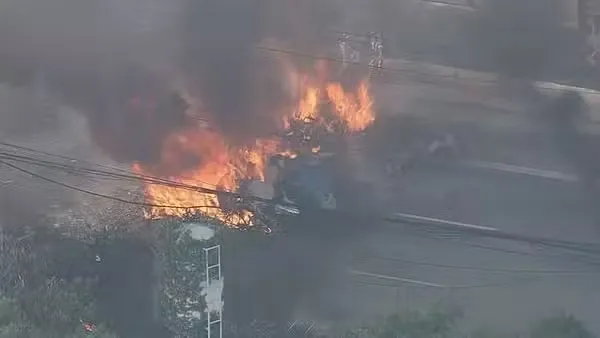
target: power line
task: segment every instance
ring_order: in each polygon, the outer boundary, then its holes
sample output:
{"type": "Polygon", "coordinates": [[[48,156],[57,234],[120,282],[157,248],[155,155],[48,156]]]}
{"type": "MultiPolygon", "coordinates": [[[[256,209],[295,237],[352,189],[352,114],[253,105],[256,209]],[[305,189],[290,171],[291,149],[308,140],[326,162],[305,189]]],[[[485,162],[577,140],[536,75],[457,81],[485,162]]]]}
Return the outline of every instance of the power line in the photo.
{"type": "MultiPolygon", "coordinates": [[[[57,158],[63,159],[71,162],[78,163],[82,163],[102,168],[109,170],[113,170],[122,173],[126,175],[137,175],[128,170],[112,166],[105,165],[93,162],[75,158],[62,155],[58,154],[55,154],[31,148],[10,143],[4,142],[0,142],[0,145],[16,149],[30,152],[57,158]]],[[[144,176],[151,179],[159,181],[163,181],[168,182],[164,179],[159,177],[145,174],[144,176]]],[[[211,185],[205,182],[197,182],[202,184],[211,185]]]]}
{"type": "MultiPolygon", "coordinates": [[[[437,74],[414,70],[386,67],[375,68],[380,72],[383,72],[405,74],[428,77],[434,79],[439,79],[452,80],[452,82],[465,82],[483,85],[493,85],[497,83],[496,81],[471,78],[461,78],[454,75],[437,74]]],[[[263,51],[300,57],[317,60],[321,60],[336,63],[344,64],[355,67],[359,67],[370,68],[370,66],[357,62],[344,61],[334,57],[323,56],[291,50],[287,50],[278,48],[263,46],[257,46],[256,48],[263,51]]],[[[564,92],[570,90],[567,88],[561,88],[549,87],[545,86],[544,90],[559,92],[564,92]]],[[[586,89],[587,95],[600,95],[600,92],[586,89]]],[[[396,85],[401,83],[387,80],[384,83],[396,85]]],[[[420,78],[420,82],[428,82],[420,78]]],[[[559,84],[558,84],[558,86],[564,86],[559,84]]]]}
{"type": "Polygon", "coordinates": [[[119,171],[124,172],[128,172],[127,170],[120,168],[105,165],[97,163],[74,158],[58,154],[52,153],[47,152],[11,143],[4,142],[0,142],[0,145],[3,146],[26,151],[39,154],[62,159],[67,160],[73,162],[83,163],[111,170],[119,171]]]}
{"type": "MultiPolygon", "coordinates": [[[[585,252],[576,252],[564,251],[564,247],[560,253],[544,251],[546,246],[533,243],[525,243],[536,252],[531,252],[485,245],[479,243],[481,238],[478,234],[468,233],[461,229],[442,227],[437,227],[428,225],[416,227],[410,225],[401,227],[395,226],[390,226],[389,229],[395,229],[401,232],[403,236],[409,234],[423,238],[434,240],[439,240],[456,242],[461,245],[489,251],[541,258],[563,258],[567,256],[576,261],[588,265],[600,266],[600,261],[598,261],[599,256],[585,252]],[[473,244],[472,239],[480,240],[473,244]]],[[[398,223],[390,223],[390,225],[398,225],[398,223]]],[[[490,238],[494,238],[492,235],[490,238]]]]}
{"type": "Polygon", "coordinates": [[[405,263],[413,265],[417,265],[447,269],[474,271],[484,272],[503,273],[533,274],[600,274],[600,270],[595,271],[589,270],[546,270],[524,269],[498,268],[494,268],[471,266],[454,265],[450,264],[444,264],[421,261],[412,260],[394,257],[387,257],[369,254],[368,257],[388,261],[405,263]]]}
{"type": "Polygon", "coordinates": [[[460,290],[510,286],[521,283],[525,281],[541,280],[544,277],[536,276],[513,278],[508,282],[500,282],[480,284],[452,285],[448,285],[441,283],[436,283],[427,281],[423,281],[401,277],[394,276],[390,276],[374,273],[359,271],[350,271],[350,274],[359,275],[365,277],[369,277],[377,279],[390,281],[390,283],[385,283],[369,281],[353,280],[350,282],[357,284],[370,285],[374,286],[392,288],[396,289],[400,287],[406,287],[410,285],[413,285],[417,287],[423,287],[444,290],[460,290]]]}
{"type": "MultiPolygon", "coordinates": [[[[356,67],[370,68],[370,66],[357,62],[344,61],[340,59],[333,57],[322,56],[296,51],[264,46],[258,46],[257,49],[269,52],[294,56],[311,59],[331,62],[336,63],[345,64],[356,67]]],[[[377,68],[378,71],[384,71],[397,73],[427,76],[434,78],[441,78],[455,81],[459,79],[456,76],[421,72],[420,71],[386,67],[377,68]]],[[[475,79],[470,79],[469,81],[481,84],[495,84],[495,81],[490,81],[475,79]]]]}
{"type": "Polygon", "coordinates": [[[147,207],[166,208],[191,209],[214,208],[220,208],[217,206],[186,206],[164,205],[133,201],[99,193],[88,190],[64,183],[33,172],[20,167],[16,165],[10,163],[6,161],[0,161],[3,164],[11,168],[39,179],[45,181],[58,185],[62,187],[87,194],[94,196],[112,200],[128,204],[143,206],[147,207]]]}
{"type": "Polygon", "coordinates": [[[87,174],[107,178],[131,180],[151,184],[163,185],[183,189],[212,194],[216,194],[229,195],[235,197],[242,197],[237,193],[198,186],[185,184],[173,181],[135,173],[123,170],[123,174],[108,171],[75,166],[67,164],[63,164],[45,160],[37,159],[32,157],[0,152],[0,159],[15,161],[53,169],[61,170],[68,173],[80,175],[87,174]]]}
{"type": "Polygon", "coordinates": [[[396,215],[382,217],[384,221],[391,223],[410,224],[437,229],[447,229],[455,231],[460,230],[464,234],[471,234],[476,236],[509,240],[528,243],[535,245],[541,245],[593,254],[600,255],[600,245],[595,243],[575,242],[557,239],[551,239],[540,237],[521,234],[517,234],[496,229],[487,229],[483,227],[476,228],[472,227],[458,227],[450,223],[444,223],[419,219],[409,218],[396,215]]]}
{"type": "MultiPolygon", "coordinates": [[[[343,216],[354,219],[367,217],[389,223],[409,225],[418,225],[422,228],[427,227],[432,229],[451,230],[458,233],[483,237],[502,239],[567,250],[594,255],[600,255],[600,246],[596,244],[544,238],[511,233],[498,230],[490,231],[484,229],[464,228],[422,220],[408,219],[396,216],[384,216],[362,213],[346,210],[325,210],[316,208],[307,211],[339,216],[343,216]]],[[[230,196],[243,198],[249,201],[257,201],[271,206],[277,204],[271,200],[250,196],[243,196],[239,193],[183,184],[167,180],[157,180],[134,174],[130,175],[118,174],[109,172],[107,177],[121,177],[126,179],[135,180],[151,184],[156,184],[191,190],[209,194],[230,196]]],[[[7,154],[13,156],[7,158],[5,154],[0,154],[4,157],[4,163],[11,164],[6,161],[23,161],[44,167],[49,167],[48,163],[35,163],[36,159],[24,156],[20,159],[12,154],[7,154]]],[[[88,192],[83,189],[76,187],[33,173],[37,177],[46,181],[83,192],[88,192]]],[[[154,205],[161,208],[178,208],[185,209],[204,208],[212,206],[184,206],[154,205]]],[[[93,173],[107,173],[100,170],[88,169],[93,173]]],[[[66,167],[57,169],[64,171],[72,166],[62,165],[66,167]]],[[[135,202],[135,204],[153,206],[147,203],[135,202]]],[[[23,167],[16,169],[23,172],[23,167]]],[[[124,199],[124,203],[131,202],[124,199]]]]}

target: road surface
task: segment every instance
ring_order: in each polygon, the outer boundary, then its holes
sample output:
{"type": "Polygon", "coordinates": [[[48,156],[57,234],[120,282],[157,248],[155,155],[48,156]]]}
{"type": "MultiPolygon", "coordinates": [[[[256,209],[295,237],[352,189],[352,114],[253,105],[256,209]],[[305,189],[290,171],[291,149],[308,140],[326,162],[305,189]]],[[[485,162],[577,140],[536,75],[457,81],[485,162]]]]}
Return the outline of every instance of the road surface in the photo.
{"type": "MultiPolygon", "coordinates": [[[[566,311],[585,321],[595,333],[600,331],[594,312],[599,303],[600,255],[578,255],[564,249],[541,247],[524,243],[465,235],[458,231],[434,231],[422,229],[415,225],[389,224],[382,226],[365,221],[363,226],[373,230],[338,247],[331,255],[337,257],[337,263],[330,266],[331,275],[336,275],[316,297],[312,312],[316,318],[329,318],[330,322],[356,322],[372,316],[405,310],[426,309],[437,303],[456,305],[464,311],[466,328],[486,326],[515,330],[526,330],[533,320],[566,311]]],[[[491,228],[526,235],[599,244],[600,218],[594,206],[599,202],[591,198],[578,180],[578,168],[557,147],[550,130],[540,121],[523,119],[518,128],[496,123],[499,119],[459,120],[428,118],[419,128],[441,130],[453,133],[459,142],[460,154],[454,161],[431,161],[418,165],[410,172],[396,181],[388,180],[378,186],[388,189],[386,208],[388,214],[397,212],[453,225],[491,228]]]]}

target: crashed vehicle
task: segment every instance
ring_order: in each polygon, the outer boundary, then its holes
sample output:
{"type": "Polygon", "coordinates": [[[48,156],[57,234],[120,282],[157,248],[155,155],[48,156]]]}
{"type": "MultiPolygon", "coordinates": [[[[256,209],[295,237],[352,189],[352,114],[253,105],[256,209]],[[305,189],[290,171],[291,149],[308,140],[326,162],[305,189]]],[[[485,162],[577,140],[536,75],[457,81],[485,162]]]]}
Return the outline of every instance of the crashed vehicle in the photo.
{"type": "Polygon", "coordinates": [[[328,174],[323,158],[317,154],[310,154],[292,158],[288,158],[277,162],[280,166],[281,174],[278,182],[282,196],[284,202],[291,202],[303,209],[321,209],[332,210],[337,208],[337,203],[332,185],[332,181],[328,174]]]}
{"type": "Polygon", "coordinates": [[[239,191],[240,197],[234,201],[226,198],[219,198],[221,206],[239,213],[246,210],[252,213],[251,228],[262,228],[270,232],[272,226],[276,226],[283,217],[298,216],[302,211],[317,210],[332,210],[337,208],[337,202],[334,192],[332,179],[328,161],[333,155],[321,151],[321,146],[329,146],[335,143],[326,127],[312,119],[292,120],[290,127],[280,136],[287,149],[294,149],[286,155],[281,154],[275,155],[270,158],[263,174],[264,180],[248,180],[240,183],[239,191]]]}
{"type": "Polygon", "coordinates": [[[309,155],[303,155],[292,158],[277,155],[271,158],[269,165],[266,170],[264,181],[254,180],[244,182],[240,187],[241,198],[236,201],[237,208],[253,211],[253,226],[266,232],[271,232],[273,228],[278,226],[282,217],[294,217],[306,210],[324,209],[332,210],[337,208],[336,198],[333,191],[331,180],[322,159],[317,153],[309,155]]]}

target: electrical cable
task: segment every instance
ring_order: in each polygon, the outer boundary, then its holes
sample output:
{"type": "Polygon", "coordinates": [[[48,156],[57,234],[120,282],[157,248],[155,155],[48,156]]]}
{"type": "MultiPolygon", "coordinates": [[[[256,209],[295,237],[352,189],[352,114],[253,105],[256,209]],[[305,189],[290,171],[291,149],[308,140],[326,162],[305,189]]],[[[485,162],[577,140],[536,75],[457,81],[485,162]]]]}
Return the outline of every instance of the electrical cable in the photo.
{"type": "MultiPolygon", "coordinates": [[[[350,66],[357,67],[371,68],[370,66],[357,62],[344,61],[334,57],[320,56],[313,54],[305,53],[297,51],[264,46],[257,46],[256,49],[263,51],[300,57],[310,59],[326,61],[336,63],[346,64],[350,66]]],[[[429,73],[406,69],[393,68],[387,67],[376,68],[378,71],[409,74],[441,79],[455,80],[462,80],[453,75],[449,75],[429,73]]],[[[474,83],[491,85],[497,83],[494,81],[486,80],[470,79],[474,83]]]]}
{"type": "Polygon", "coordinates": [[[448,264],[444,264],[421,261],[412,260],[394,257],[387,257],[370,254],[368,256],[376,259],[394,262],[398,262],[416,265],[447,269],[487,272],[496,273],[507,273],[530,274],[600,274],[600,270],[593,271],[591,270],[545,270],[523,269],[499,268],[494,268],[470,266],[465,266],[448,264]]]}
{"type": "Polygon", "coordinates": [[[111,170],[119,171],[127,173],[128,171],[124,169],[116,167],[110,166],[105,165],[97,163],[74,158],[58,154],[51,153],[15,144],[6,142],[0,142],[0,145],[3,146],[26,151],[39,154],[62,159],[70,161],[75,162],[83,163],[99,167],[111,170]]]}
{"type": "MultiPolygon", "coordinates": [[[[100,167],[109,170],[113,170],[125,174],[132,175],[136,175],[128,170],[112,166],[109,166],[93,162],[66,156],[58,154],[55,154],[31,148],[18,145],[11,143],[4,142],[0,142],[0,146],[8,147],[20,150],[24,150],[30,152],[58,158],[70,161],[71,162],[88,164],[88,165],[100,167]]],[[[165,179],[146,174],[145,176],[149,178],[154,179],[158,181],[167,181],[165,179]]],[[[208,183],[204,182],[197,182],[202,184],[209,185],[208,183]]]]}
{"type": "MultiPolygon", "coordinates": [[[[386,67],[375,68],[380,72],[397,73],[408,74],[426,77],[433,79],[441,79],[452,80],[453,83],[463,82],[481,85],[495,85],[498,81],[490,80],[486,80],[471,78],[460,78],[455,75],[450,75],[430,73],[420,71],[405,69],[386,67]]],[[[256,48],[263,51],[294,56],[311,59],[344,64],[356,67],[370,68],[370,66],[357,62],[344,61],[334,57],[321,56],[292,50],[288,50],[265,46],[257,46],[256,48]]],[[[543,89],[558,92],[565,92],[567,89],[547,87],[543,89]]],[[[588,95],[600,95],[598,91],[585,88],[582,89],[586,89],[588,95]]],[[[392,82],[383,82],[387,84],[401,84],[392,82]]],[[[429,82],[422,79],[419,81],[429,82]]]]}
{"type": "MultiPolygon", "coordinates": [[[[418,225],[421,227],[429,227],[433,229],[446,229],[454,231],[458,233],[480,237],[484,237],[510,240],[549,247],[562,249],[600,256],[600,246],[592,243],[573,242],[563,240],[543,238],[511,233],[497,230],[493,231],[489,231],[484,229],[474,229],[470,228],[458,229],[445,224],[437,224],[430,222],[405,219],[395,216],[367,215],[371,218],[377,218],[378,220],[390,223],[398,223],[406,225],[418,225]]],[[[110,173],[108,175],[115,175],[128,179],[136,180],[152,184],[158,184],[193,190],[204,193],[215,194],[244,198],[251,201],[258,201],[270,205],[275,205],[273,201],[252,196],[242,196],[238,193],[189,185],[181,184],[173,181],[163,180],[156,181],[143,175],[125,175],[110,173]]],[[[350,211],[312,209],[309,211],[340,216],[345,216],[350,219],[356,217],[365,217],[365,215],[350,211]]],[[[41,175],[33,173],[36,177],[71,189],[84,190],[80,188],[71,186],[55,180],[49,179],[41,175]]],[[[172,208],[193,209],[193,206],[183,207],[179,206],[159,205],[155,207],[168,208],[172,208]]],[[[95,172],[106,174],[106,172],[89,169],[95,172]]],[[[37,163],[37,165],[43,166],[47,166],[47,164],[37,163]]],[[[8,160],[19,161],[15,157],[8,160]]],[[[8,164],[6,157],[2,162],[8,164]]],[[[199,206],[196,208],[203,208],[211,206],[199,206]]],[[[146,205],[140,201],[138,205],[146,205]]],[[[23,167],[16,170],[23,171],[23,167]]],[[[31,158],[24,158],[31,161],[31,158]]],[[[10,165],[14,168],[14,164],[10,165]]],[[[128,203],[126,199],[124,203],[128,203]]]]}
{"type": "MultiPolygon", "coordinates": [[[[543,280],[545,278],[541,276],[532,276],[534,277],[521,278],[517,278],[510,281],[504,282],[489,283],[468,285],[441,285],[438,287],[433,287],[436,289],[453,291],[451,290],[462,290],[477,289],[497,287],[510,287],[519,284],[523,283],[525,281],[527,282],[543,280]]],[[[408,283],[397,282],[395,283],[392,282],[388,283],[369,281],[363,281],[354,279],[350,281],[354,284],[367,285],[373,286],[390,288],[397,289],[401,287],[414,287],[427,288],[427,285],[412,285],[408,283]]]]}
{"type": "Polygon", "coordinates": [[[212,194],[229,194],[238,197],[241,195],[228,191],[215,189],[192,185],[185,184],[173,181],[135,173],[127,171],[123,171],[123,174],[102,170],[93,169],[58,163],[50,161],[37,159],[31,157],[0,152],[0,159],[16,161],[43,167],[63,170],[63,171],[75,174],[90,174],[100,177],[122,179],[136,181],[140,181],[145,183],[162,185],[212,194]]]}
{"type": "MultiPolygon", "coordinates": [[[[493,238],[517,241],[523,242],[535,245],[545,245],[568,250],[584,252],[599,255],[600,253],[600,245],[593,243],[575,242],[557,239],[549,239],[541,237],[513,233],[491,228],[480,227],[476,228],[472,227],[465,227],[460,230],[465,234],[469,234],[481,237],[493,238]]],[[[382,217],[383,220],[391,223],[395,223],[419,225],[422,227],[430,227],[440,229],[448,229],[456,232],[458,228],[454,225],[424,220],[412,219],[396,215],[382,217]]]]}
{"type": "MultiPolygon", "coordinates": [[[[539,258],[564,258],[567,256],[574,261],[587,265],[600,266],[600,257],[580,252],[577,253],[561,251],[560,253],[545,251],[543,246],[527,243],[536,252],[529,252],[504,248],[493,246],[483,245],[479,243],[474,243],[469,239],[481,239],[477,235],[459,234],[459,230],[454,229],[450,231],[453,236],[447,236],[447,229],[432,229],[428,226],[423,228],[407,227],[402,228],[402,235],[410,234],[422,238],[434,240],[439,240],[457,242],[462,245],[484,250],[539,258]]],[[[397,226],[393,228],[400,230],[397,226]]]]}
{"type": "Polygon", "coordinates": [[[105,198],[123,203],[136,205],[148,207],[165,208],[191,209],[214,208],[220,208],[217,206],[186,206],[164,205],[133,201],[103,194],[84,189],[71,185],[61,182],[33,172],[25,169],[18,166],[5,161],[0,161],[3,164],[11,168],[39,179],[45,181],[58,185],[62,187],[87,194],[97,197],[105,198]]]}

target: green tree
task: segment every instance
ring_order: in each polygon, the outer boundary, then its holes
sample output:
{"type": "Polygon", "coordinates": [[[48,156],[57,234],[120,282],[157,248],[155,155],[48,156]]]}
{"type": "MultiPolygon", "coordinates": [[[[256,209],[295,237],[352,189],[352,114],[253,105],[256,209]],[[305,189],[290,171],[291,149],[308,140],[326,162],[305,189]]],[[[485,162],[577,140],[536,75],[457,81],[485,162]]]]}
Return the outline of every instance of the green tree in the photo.
{"type": "Polygon", "coordinates": [[[488,328],[480,328],[482,329],[478,329],[471,333],[466,336],[465,338],[519,338],[523,337],[518,334],[514,333],[508,333],[488,328]]]}
{"type": "Polygon", "coordinates": [[[350,331],[344,334],[343,337],[352,338],[396,338],[400,337],[421,338],[448,338],[453,337],[455,327],[459,314],[457,311],[451,311],[434,308],[432,311],[424,312],[413,311],[404,313],[394,314],[374,323],[350,331]]]}
{"type": "MultiPolygon", "coordinates": [[[[101,325],[97,327],[95,331],[90,333],[84,331],[83,326],[78,322],[67,320],[69,323],[65,328],[59,329],[47,325],[48,321],[58,319],[64,321],[62,317],[64,313],[64,309],[58,309],[59,315],[58,316],[48,313],[48,317],[41,326],[36,325],[27,315],[19,305],[19,302],[9,298],[0,298],[0,338],[46,338],[50,337],[63,338],[118,338],[115,334],[111,333],[107,328],[101,325]]],[[[61,303],[56,297],[50,297],[61,303]]],[[[48,297],[42,297],[47,299],[48,297]]]]}
{"type": "Polygon", "coordinates": [[[571,315],[562,314],[555,316],[546,318],[542,320],[533,327],[531,334],[531,338],[593,338],[594,336],[585,326],[583,323],[571,315]]]}
{"type": "Polygon", "coordinates": [[[177,219],[173,220],[165,220],[154,223],[158,238],[155,249],[160,267],[160,301],[163,322],[169,330],[181,337],[204,337],[206,322],[206,302],[202,290],[202,284],[206,279],[204,267],[206,257],[203,249],[214,244],[212,240],[205,241],[193,239],[190,235],[190,231],[186,224],[177,219]]]}
{"type": "Polygon", "coordinates": [[[457,311],[445,311],[438,309],[426,312],[410,312],[395,314],[344,333],[335,337],[344,338],[527,338],[591,338],[595,337],[585,326],[582,322],[570,315],[560,315],[546,318],[536,323],[528,334],[523,334],[504,332],[487,329],[482,329],[466,334],[460,332],[457,328],[457,320],[459,316],[457,311]]]}
{"type": "Polygon", "coordinates": [[[61,270],[72,270],[72,263],[76,266],[80,255],[86,251],[87,244],[69,240],[46,228],[32,229],[23,228],[12,231],[4,231],[0,235],[0,338],[56,338],[95,337],[108,338],[117,337],[100,324],[94,333],[85,333],[81,321],[93,321],[96,315],[94,292],[96,285],[96,279],[85,277],[77,277],[67,280],[59,276],[61,270]],[[75,261],[71,259],[65,261],[65,257],[76,257],[75,261]]]}

